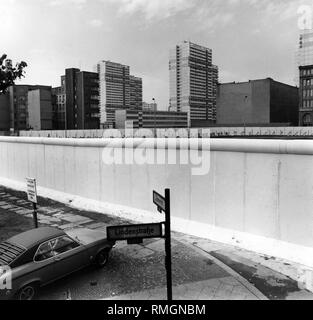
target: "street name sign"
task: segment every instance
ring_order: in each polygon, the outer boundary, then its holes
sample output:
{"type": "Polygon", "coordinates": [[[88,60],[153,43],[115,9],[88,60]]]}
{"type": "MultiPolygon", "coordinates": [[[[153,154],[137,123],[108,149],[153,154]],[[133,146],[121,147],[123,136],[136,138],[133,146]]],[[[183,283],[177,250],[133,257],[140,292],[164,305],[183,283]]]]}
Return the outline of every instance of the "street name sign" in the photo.
{"type": "Polygon", "coordinates": [[[162,209],[160,210],[164,211],[166,210],[166,199],[158,193],[155,191],[153,191],[153,201],[156,206],[157,204],[158,209],[162,209]]]}
{"type": "Polygon", "coordinates": [[[36,180],[31,178],[26,178],[27,186],[27,192],[28,200],[33,203],[37,204],[37,195],[36,180]]]}
{"type": "Polygon", "coordinates": [[[155,224],[150,224],[130,225],[126,225],[107,227],[107,239],[110,241],[119,241],[136,239],[157,238],[163,238],[163,231],[162,223],[157,223],[155,224]]]}

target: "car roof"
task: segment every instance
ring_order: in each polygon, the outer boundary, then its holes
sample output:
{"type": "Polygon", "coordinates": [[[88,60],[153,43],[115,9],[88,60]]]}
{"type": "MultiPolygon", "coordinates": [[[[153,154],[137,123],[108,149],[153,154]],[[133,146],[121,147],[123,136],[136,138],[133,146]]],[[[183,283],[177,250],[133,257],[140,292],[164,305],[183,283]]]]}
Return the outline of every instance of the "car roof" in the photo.
{"type": "Polygon", "coordinates": [[[49,240],[60,236],[66,235],[65,232],[56,228],[48,227],[42,227],[44,228],[33,229],[23,233],[21,233],[7,240],[6,242],[12,243],[23,247],[27,249],[29,249],[34,246],[38,244],[49,240]]]}

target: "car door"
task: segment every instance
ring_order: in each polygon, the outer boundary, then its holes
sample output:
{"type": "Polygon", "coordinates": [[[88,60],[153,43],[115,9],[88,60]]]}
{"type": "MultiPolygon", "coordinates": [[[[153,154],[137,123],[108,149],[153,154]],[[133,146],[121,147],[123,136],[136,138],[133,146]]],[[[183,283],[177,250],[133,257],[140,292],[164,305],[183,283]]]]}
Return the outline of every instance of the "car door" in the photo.
{"type": "Polygon", "coordinates": [[[44,284],[48,283],[54,280],[55,276],[54,271],[54,265],[55,263],[54,258],[55,254],[53,251],[53,249],[51,241],[47,241],[47,242],[42,243],[38,248],[34,256],[34,264],[32,268],[33,269],[32,276],[37,278],[41,280],[41,283],[44,284]]]}
{"type": "Polygon", "coordinates": [[[72,239],[68,236],[63,236],[56,239],[52,240],[52,244],[54,255],[54,271],[56,278],[60,278],[85,267],[90,263],[88,258],[88,253],[85,247],[72,239]]]}

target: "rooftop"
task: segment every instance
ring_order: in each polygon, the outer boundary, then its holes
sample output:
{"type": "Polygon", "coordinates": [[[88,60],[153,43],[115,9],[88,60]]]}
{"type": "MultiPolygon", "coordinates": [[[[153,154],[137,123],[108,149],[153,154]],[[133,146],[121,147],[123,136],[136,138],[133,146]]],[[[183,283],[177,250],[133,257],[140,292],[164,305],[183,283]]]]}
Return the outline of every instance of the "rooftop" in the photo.
{"type": "Polygon", "coordinates": [[[61,230],[54,228],[49,227],[45,227],[43,228],[33,229],[23,233],[17,235],[7,240],[7,242],[18,245],[18,246],[22,246],[27,249],[28,249],[37,244],[41,242],[47,241],[50,239],[64,235],[65,233],[61,230]]]}

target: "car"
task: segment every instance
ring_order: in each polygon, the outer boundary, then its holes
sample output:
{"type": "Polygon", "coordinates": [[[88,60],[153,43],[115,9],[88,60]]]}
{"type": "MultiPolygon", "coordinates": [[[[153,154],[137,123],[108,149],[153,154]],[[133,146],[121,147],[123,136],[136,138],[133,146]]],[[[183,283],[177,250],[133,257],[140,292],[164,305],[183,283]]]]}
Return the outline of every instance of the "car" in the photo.
{"type": "MultiPolygon", "coordinates": [[[[55,281],[81,269],[93,264],[102,268],[107,264],[109,257],[109,253],[116,243],[107,240],[106,233],[101,231],[81,228],[65,231],[56,228],[48,227],[34,229],[17,235],[0,244],[0,267],[3,266],[2,271],[9,267],[11,272],[12,286],[8,289],[4,289],[0,290],[0,300],[8,300],[12,299],[21,300],[33,300],[39,288],[55,281]]],[[[5,283],[2,278],[1,284],[5,283]]],[[[4,277],[5,273],[1,275],[4,277]]]]}

